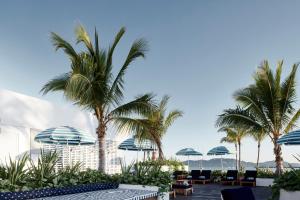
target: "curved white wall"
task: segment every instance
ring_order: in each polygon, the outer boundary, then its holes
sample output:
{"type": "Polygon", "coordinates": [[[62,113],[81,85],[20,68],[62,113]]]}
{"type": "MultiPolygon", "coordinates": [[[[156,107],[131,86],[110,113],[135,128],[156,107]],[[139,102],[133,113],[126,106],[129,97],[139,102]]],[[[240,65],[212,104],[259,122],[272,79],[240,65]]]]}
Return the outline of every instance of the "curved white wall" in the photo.
{"type": "Polygon", "coordinates": [[[67,125],[84,130],[95,136],[95,123],[93,120],[93,116],[89,113],[81,110],[75,106],[57,106],[47,101],[32,97],[6,90],[0,90],[0,161],[5,161],[9,155],[13,158],[29,150],[30,150],[30,134],[31,130],[43,130],[50,127],[54,127],[63,125],[67,125]]]}

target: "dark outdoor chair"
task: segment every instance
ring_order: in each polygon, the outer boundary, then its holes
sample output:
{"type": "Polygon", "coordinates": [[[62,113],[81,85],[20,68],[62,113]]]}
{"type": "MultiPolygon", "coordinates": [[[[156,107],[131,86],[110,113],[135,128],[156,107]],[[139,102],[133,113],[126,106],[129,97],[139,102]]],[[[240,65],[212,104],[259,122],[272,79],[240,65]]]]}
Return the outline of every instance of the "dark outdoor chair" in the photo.
{"type": "Polygon", "coordinates": [[[236,170],[228,170],[225,177],[222,180],[222,184],[231,184],[233,185],[238,182],[238,171],[236,170]]]}
{"type": "Polygon", "coordinates": [[[246,187],[240,187],[242,188],[229,189],[225,189],[221,190],[221,195],[223,200],[255,200],[254,194],[253,193],[251,189],[252,188],[246,187]]]}
{"type": "Polygon", "coordinates": [[[207,182],[211,182],[211,170],[202,170],[198,180],[196,180],[202,183],[202,184],[206,184],[207,182]]]}
{"type": "Polygon", "coordinates": [[[194,183],[198,181],[200,176],[201,176],[201,171],[199,170],[191,170],[191,171],[190,175],[189,180],[191,180],[192,183],[194,183]]]}
{"type": "Polygon", "coordinates": [[[256,186],[256,182],[257,172],[256,170],[246,170],[245,174],[244,175],[243,179],[240,180],[240,185],[242,186],[244,184],[249,184],[249,185],[251,184],[252,186],[256,186]]]}
{"type": "Polygon", "coordinates": [[[191,195],[193,192],[193,186],[190,184],[172,184],[172,189],[174,192],[176,198],[176,194],[182,194],[186,196],[190,193],[191,195]]]}
{"type": "Polygon", "coordinates": [[[180,178],[180,176],[184,175],[184,172],[182,171],[175,171],[174,170],[173,175],[174,180],[176,180],[180,178]]]}

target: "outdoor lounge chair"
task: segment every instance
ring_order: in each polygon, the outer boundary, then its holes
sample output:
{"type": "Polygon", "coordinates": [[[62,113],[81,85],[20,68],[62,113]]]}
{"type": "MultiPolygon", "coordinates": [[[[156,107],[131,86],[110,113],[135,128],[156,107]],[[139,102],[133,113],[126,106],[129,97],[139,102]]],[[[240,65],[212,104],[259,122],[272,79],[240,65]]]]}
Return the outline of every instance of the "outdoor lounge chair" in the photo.
{"type": "Polygon", "coordinates": [[[223,178],[221,182],[223,183],[221,184],[229,184],[233,185],[238,182],[238,171],[236,170],[228,170],[225,177],[223,178]]]}
{"type": "Polygon", "coordinates": [[[184,175],[184,171],[175,171],[174,170],[173,175],[174,180],[182,179],[182,178],[184,175]]]}
{"type": "Polygon", "coordinates": [[[240,180],[240,184],[241,186],[245,184],[249,184],[249,185],[251,184],[252,186],[256,186],[256,182],[257,172],[256,170],[246,170],[245,175],[244,173],[244,178],[240,180]]]}
{"type": "Polygon", "coordinates": [[[251,189],[252,188],[246,187],[240,187],[242,188],[228,189],[223,189],[221,192],[221,196],[223,200],[255,200],[254,194],[253,193],[251,189]]]}
{"type": "Polygon", "coordinates": [[[191,180],[192,183],[196,183],[199,179],[199,178],[201,175],[201,171],[199,170],[191,170],[191,171],[190,175],[189,180],[191,180]]]}
{"type": "Polygon", "coordinates": [[[198,180],[196,181],[203,183],[201,184],[206,184],[207,182],[211,182],[211,170],[202,170],[198,180]]]}
{"type": "Polygon", "coordinates": [[[176,196],[176,194],[182,194],[186,196],[190,193],[191,195],[193,192],[193,186],[190,184],[172,184],[172,189],[174,192],[175,198],[176,196]]]}

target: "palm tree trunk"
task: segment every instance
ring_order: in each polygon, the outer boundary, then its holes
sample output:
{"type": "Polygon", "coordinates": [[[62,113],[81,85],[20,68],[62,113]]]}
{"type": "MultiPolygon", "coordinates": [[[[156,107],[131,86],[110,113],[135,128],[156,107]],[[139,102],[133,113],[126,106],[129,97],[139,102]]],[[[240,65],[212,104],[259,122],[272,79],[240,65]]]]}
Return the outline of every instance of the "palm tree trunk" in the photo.
{"type": "Polygon", "coordinates": [[[274,147],[274,153],[275,157],[276,169],[275,174],[278,176],[282,174],[283,172],[283,162],[281,146],[277,143],[277,141],[279,137],[277,136],[276,135],[273,139],[274,147]]]}
{"type": "Polygon", "coordinates": [[[260,151],[260,145],[261,147],[260,141],[258,141],[258,146],[257,159],[256,167],[258,171],[259,165],[260,151]]]}
{"type": "Polygon", "coordinates": [[[164,154],[163,153],[162,146],[160,145],[158,145],[158,150],[159,156],[157,157],[161,160],[164,159],[164,154]]]}
{"type": "Polygon", "coordinates": [[[238,170],[238,156],[237,143],[235,143],[235,152],[236,156],[235,154],[236,158],[236,170],[238,170]]]}
{"type": "Polygon", "coordinates": [[[241,143],[242,142],[238,141],[239,155],[239,171],[243,170],[241,168],[241,143]]]}
{"type": "Polygon", "coordinates": [[[104,124],[99,121],[99,125],[97,129],[98,142],[99,148],[99,157],[98,166],[98,170],[102,172],[105,172],[105,150],[106,146],[105,142],[106,128],[104,124]]]}

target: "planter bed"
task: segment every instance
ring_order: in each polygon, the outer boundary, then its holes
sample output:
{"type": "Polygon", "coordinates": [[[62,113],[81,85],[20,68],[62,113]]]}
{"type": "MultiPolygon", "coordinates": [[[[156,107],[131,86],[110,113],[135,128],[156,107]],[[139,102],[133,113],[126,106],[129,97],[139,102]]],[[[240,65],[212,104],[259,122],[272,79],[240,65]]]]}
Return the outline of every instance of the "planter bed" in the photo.
{"type": "Polygon", "coordinates": [[[33,190],[28,191],[14,192],[1,192],[0,195],[0,199],[7,200],[23,200],[39,198],[56,196],[63,195],[81,193],[101,190],[114,189],[118,188],[118,184],[116,183],[96,183],[92,184],[89,184],[72,186],[59,188],[49,188],[33,190]]]}
{"type": "Polygon", "coordinates": [[[158,195],[158,188],[156,187],[143,186],[125,185],[120,185],[116,183],[100,183],[96,184],[89,184],[81,185],[59,188],[49,188],[36,190],[17,192],[6,192],[0,193],[0,200],[25,200],[29,199],[40,200],[69,200],[73,199],[80,200],[86,199],[93,200],[93,199],[98,200],[133,200],[156,199],[158,195]]]}

